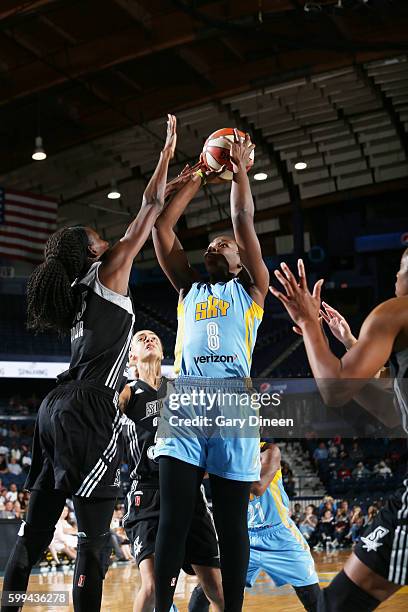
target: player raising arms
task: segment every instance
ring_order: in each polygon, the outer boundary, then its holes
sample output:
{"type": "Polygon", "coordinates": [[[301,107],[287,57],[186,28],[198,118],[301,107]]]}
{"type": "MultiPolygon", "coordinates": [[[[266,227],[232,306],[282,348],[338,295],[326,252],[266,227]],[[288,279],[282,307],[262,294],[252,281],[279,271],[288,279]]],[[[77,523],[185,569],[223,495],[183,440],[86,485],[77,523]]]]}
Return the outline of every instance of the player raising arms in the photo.
{"type": "MultiPolygon", "coordinates": [[[[144,244],[158,215],[163,208],[168,167],[176,146],[176,117],[169,115],[166,141],[154,173],[143,195],[142,206],[123,237],[111,248],[93,229],[86,227],[64,227],[50,237],[45,248],[45,261],[35,269],[28,283],[28,325],[39,332],[50,328],[64,334],[71,330],[71,357],[69,369],[59,376],[59,384],[43,401],[38,412],[34,437],[32,464],[26,485],[31,494],[26,521],[22,525],[5,571],[3,591],[26,591],[31,569],[52,540],[55,525],[64,507],[66,497],[72,495],[78,526],[78,551],[74,575],[73,594],[75,612],[97,612],[100,608],[103,582],[110,556],[110,524],[120,480],[121,449],[118,445],[121,426],[121,417],[117,404],[131,339],[134,316],[128,285],[133,260],[144,244]]],[[[16,606],[8,606],[3,597],[2,611],[16,611],[16,606]]]]}
{"type": "MultiPolygon", "coordinates": [[[[176,370],[181,374],[175,383],[190,388],[203,386],[216,388],[220,385],[229,391],[243,391],[242,379],[249,376],[253,349],[268,287],[269,274],[263,260],[253,221],[254,206],[246,169],[253,146],[248,135],[242,141],[235,130],[230,153],[234,172],[231,190],[231,214],[234,237],[218,236],[209,245],[203,258],[210,278],[209,282],[199,282],[173,229],[188,204],[200,187],[200,177],[195,174],[174,197],[157,220],[153,232],[154,245],[160,265],[179,294],[178,317],[179,324],[176,345],[176,370]],[[244,267],[251,279],[245,288],[239,277],[244,267]]],[[[204,472],[208,471],[211,483],[214,518],[219,540],[225,609],[231,612],[241,611],[249,553],[249,545],[246,518],[251,482],[259,479],[259,438],[190,436],[163,437],[156,446],[159,455],[161,510],[155,557],[156,589],[156,612],[167,612],[171,605],[178,574],[183,561],[186,539],[204,472]]]]}
{"type": "MultiPolygon", "coordinates": [[[[394,387],[396,406],[399,410],[404,430],[408,432],[408,251],[404,251],[397,276],[396,297],[380,304],[368,316],[363,324],[358,338],[341,360],[334,356],[329,347],[319,322],[321,281],[316,282],[312,295],[308,289],[303,260],[298,261],[298,281],[285,263],[281,264],[281,271],[275,270],[276,276],[285,289],[284,293],[271,287],[271,292],[280,300],[303,335],[310,366],[328,404],[338,405],[345,403],[357,394],[358,387],[363,391],[368,379],[373,379],[389,359],[391,373],[394,377],[394,387]],[[345,382],[340,390],[338,383],[339,379],[345,382]],[[352,385],[346,383],[347,379],[353,379],[352,385]]],[[[408,543],[407,536],[408,514],[408,477],[402,486],[387,502],[368,529],[341,571],[321,594],[318,612],[366,612],[373,610],[400,588],[408,583],[408,543]]],[[[329,307],[326,311],[326,318],[331,319],[329,307]]],[[[393,404],[388,407],[393,412],[393,404]]]]}
{"type": "MultiPolygon", "coordinates": [[[[130,370],[136,374],[137,379],[127,384],[120,396],[120,406],[125,416],[123,430],[131,483],[131,488],[126,498],[126,508],[124,518],[124,526],[140,571],[141,585],[134,602],[134,612],[152,612],[154,608],[154,559],[156,536],[160,513],[159,474],[159,465],[153,454],[162,400],[166,393],[167,380],[161,377],[161,363],[163,356],[161,341],[155,333],[149,330],[142,330],[137,332],[133,338],[129,355],[130,370]]],[[[198,498],[191,527],[188,535],[185,558],[183,566],[189,574],[191,565],[212,602],[216,612],[224,610],[217,540],[210,513],[201,493],[198,498]]]]}

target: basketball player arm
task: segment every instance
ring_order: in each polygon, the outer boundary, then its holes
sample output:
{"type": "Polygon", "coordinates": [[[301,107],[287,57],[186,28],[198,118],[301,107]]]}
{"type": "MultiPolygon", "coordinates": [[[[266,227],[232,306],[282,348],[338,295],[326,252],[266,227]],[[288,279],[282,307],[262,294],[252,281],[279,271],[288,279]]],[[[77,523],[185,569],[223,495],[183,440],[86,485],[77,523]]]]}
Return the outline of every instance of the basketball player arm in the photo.
{"type": "Polygon", "coordinates": [[[268,444],[261,454],[261,469],[260,480],[252,483],[251,488],[251,493],[258,497],[264,493],[269,486],[275,476],[277,471],[280,469],[281,461],[281,453],[279,447],[274,444],[268,444]]]}
{"type": "Polygon", "coordinates": [[[311,294],[309,290],[303,260],[298,260],[298,280],[283,261],[280,270],[275,270],[275,276],[284,288],[284,293],[272,287],[271,292],[280,300],[295,323],[302,332],[310,366],[324,400],[329,406],[341,406],[353,398],[367,383],[368,379],[372,379],[388,360],[395,340],[402,329],[401,310],[396,297],[382,304],[372,311],[362,326],[358,340],[342,358],[338,359],[332,352],[327,342],[319,320],[321,288],[323,281],[319,280],[315,285],[311,294]]]}
{"type": "Polygon", "coordinates": [[[154,224],[164,205],[166,182],[169,163],[173,156],[177,140],[176,127],[176,117],[169,115],[167,126],[167,134],[166,141],[155,170],[144,192],[141,207],[136,217],[127,229],[125,234],[108,252],[99,269],[99,276],[102,283],[110,289],[123,295],[127,294],[130,272],[134,259],[144,245],[152,229],[154,224]]]}
{"type": "Polygon", "coordinates": [[[119,399],[119,408],[122,413],[125,413],[126,409],[131,397],[131,389],[129,385],[126,385],[120,394],[119,399]]]}
{"type": "Polygon", "coordinates": [[[251,143],[247,134],[243,144],[237,136],[231,148],[231,157],[234,173],[231,188],[231,215],[235,238],[238,245],[241,261],[251,277],[252,285],[250,290],[251,296],[257,304],[263,307],[269,284],[269,272],[263,260],[260,244],[254,226],[254,204],[246,168],[248,163],[249,155],[254,147],[251,143]]]}
{"type": "Polygon", "coordinates": [[[178,292],[182,289],[188,289],[192,283],[198,280],[198,274],[190,265],[186,254],[180,242],[175,233],[174,228],[183,213],[190,202],[199,190],[201,183],[201,176],[193,174],[190,178],[176,194],[158,217],[153,228],[153,242],[157,258],[162,269],[174,287],[178,292]]]}

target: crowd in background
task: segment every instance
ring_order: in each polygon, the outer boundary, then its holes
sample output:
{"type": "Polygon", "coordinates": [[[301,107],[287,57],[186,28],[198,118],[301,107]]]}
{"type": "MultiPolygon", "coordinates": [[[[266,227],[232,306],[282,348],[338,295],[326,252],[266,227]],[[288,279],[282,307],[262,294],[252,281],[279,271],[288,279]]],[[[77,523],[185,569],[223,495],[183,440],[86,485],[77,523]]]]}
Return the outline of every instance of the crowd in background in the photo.
{"type": "Polygon", "coordinates": [[[316,550],[343,548],[353,547],[359,540],[365,528],[372,523],[383,504],[382,500],[373,501],[367,508],[359,504],[350,505],[347,499],[336,501],[330,496],[325,496],[319,505],[309,504],[302,513],[301,503],[295,503],[291,514],[294,521],[307,541],[310,547],[316,550]]]}

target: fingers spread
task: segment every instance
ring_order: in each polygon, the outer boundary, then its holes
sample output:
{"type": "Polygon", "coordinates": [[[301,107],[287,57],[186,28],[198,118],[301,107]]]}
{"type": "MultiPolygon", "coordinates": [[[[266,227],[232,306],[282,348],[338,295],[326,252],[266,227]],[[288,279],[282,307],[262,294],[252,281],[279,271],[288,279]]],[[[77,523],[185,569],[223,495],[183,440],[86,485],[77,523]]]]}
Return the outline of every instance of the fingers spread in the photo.
{"type": "Polygon", "coordinates": [[[269,287],[270,292],[284,304],[288,304],[289,302],[288,298],[283,294],[271,286],[272,287],[269,287]]]}
{"type": "Polygon", "coordinates": [[[324,282],[324,279],[321,279],[315,283],[312,296],[320,301],[321,289],[322,286],[324,282]]]}
{"type": "Polygon", "coordinates": [[[307,282],[305,268],[304,263],[302,259],[298,259],[297,265],[298,265],[299,282],[299,286],[304,290],[307,290],[307,282]]]}
{"type": "Polygon", "coordinates": [[[284,287],[288,296],[292,296],[293,295],[293,291],[290,282],[283,276],[279,270],[275,270],[274,273],[276,277],[279,281],[284,287]]]}

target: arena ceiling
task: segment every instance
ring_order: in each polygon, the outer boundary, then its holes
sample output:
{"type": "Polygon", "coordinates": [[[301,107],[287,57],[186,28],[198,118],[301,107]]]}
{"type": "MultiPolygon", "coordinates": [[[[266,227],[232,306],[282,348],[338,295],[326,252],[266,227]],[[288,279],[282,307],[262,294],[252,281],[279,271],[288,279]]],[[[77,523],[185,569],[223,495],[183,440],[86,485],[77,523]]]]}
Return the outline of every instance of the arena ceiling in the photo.
{"type": "MultiPolygon", "coordinates": [[[[217,128],[236,125],[250,132],[257,145],[255,169],[267,172],[268,180],[253,183],[259,232],[276,230],[276,215],[294,205],[307,206],[332,201],[341,202],[345,192],[370,193],[408,186],[408,2],[404,0],[322,0],[313,3],[300,0],[38,0],[2,0],[0,7],[0,185],[52,195],[60,199],[59,218],[60,224],[84,222],[93,225],[109,239],[117,238],[139,206],[143,189],[159,155],[167,112],[175,112],[179,119],[178,153],[170,172],[175,174],[186,162],[196,160],[206,136],[217,128]],[[41,134],[48,157],[43,163],[30,160],[35,137],[41,134]],[[111,179],[116,179],[122,194],[121,201],[106,200],[111,179]],[[300,172],[294,169],[294,161],[307,157],[308,169],[300,172]]],[[[214,185],[191,205],[183,230],[193,236],[223,226],[228,215],[228,188],[214,185]]]]}

